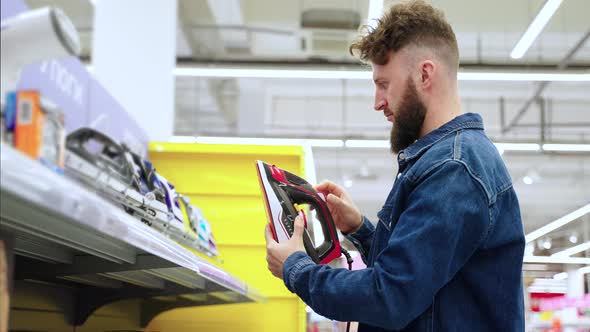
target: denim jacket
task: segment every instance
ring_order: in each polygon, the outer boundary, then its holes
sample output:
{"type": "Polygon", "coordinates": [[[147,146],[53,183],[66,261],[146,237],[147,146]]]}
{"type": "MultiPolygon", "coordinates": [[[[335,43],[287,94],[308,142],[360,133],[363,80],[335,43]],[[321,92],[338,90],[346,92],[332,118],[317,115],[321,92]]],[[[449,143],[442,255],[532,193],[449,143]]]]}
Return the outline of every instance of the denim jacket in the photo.
{"type": "Polygon", "coordinates": [[[355,271],[315,264],[304,252],[297,252],[289,256],[284,265],[283,278],[286,287],[297,295],[317,313],[333,320],[359,322],[359,331],[524,331],[524,304],[521,272],[525,241],[518,201],[508,172],[496,148],[484,133],[482,119],[478,114],[467,113],[458,117],[426,135],[398,154],[399,169],[395,183],[382,209],[378,214],[379,219],[375,226],[365,217],[360,230],[346,236],[358,249],[368,268],[355,271]]]}

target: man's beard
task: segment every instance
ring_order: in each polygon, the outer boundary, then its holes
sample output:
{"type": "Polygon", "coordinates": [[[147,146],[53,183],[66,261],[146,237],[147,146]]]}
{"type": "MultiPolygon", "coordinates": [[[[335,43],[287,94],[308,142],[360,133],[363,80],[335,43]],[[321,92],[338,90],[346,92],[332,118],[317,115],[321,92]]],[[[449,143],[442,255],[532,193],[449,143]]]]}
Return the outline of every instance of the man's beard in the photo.
{"type": "Polygon", "coordinates": [[[416,88],[413,82],[408,78],[405,91],[399,104],[397,111],[394,116],[394,119],[390,137],[390,150],[395,154],[413,144],[419,137],[426,113],[426,107],[419,98],[416,88]]]}

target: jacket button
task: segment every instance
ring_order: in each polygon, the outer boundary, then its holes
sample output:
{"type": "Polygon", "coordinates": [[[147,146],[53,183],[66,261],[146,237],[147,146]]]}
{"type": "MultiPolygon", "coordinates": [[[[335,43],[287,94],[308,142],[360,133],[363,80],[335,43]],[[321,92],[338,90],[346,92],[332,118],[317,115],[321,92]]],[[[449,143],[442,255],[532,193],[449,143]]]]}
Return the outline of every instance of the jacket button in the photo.
{"type": "Polygon", "coordinates": [[[404,152],[400,152],[398,157],[400,160],[404,160],[405,158],[405,154],[404,152]]]}

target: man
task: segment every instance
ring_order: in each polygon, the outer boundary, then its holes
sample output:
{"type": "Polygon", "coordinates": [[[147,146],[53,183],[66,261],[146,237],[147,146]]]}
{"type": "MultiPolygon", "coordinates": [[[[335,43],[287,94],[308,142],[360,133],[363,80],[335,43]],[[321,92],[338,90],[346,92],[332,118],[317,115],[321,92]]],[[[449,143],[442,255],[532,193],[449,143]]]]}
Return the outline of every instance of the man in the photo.
{"type": "Polygon", "coordinates": [[[461,113],[457,82],[459,55],[454,32],[440,11],[421,1],[394,5],[381,19],[377,27],[351,46],[351,53],[358,52],[362,60],[371,62],[376,90],[374,109],[382,112],[392,124],[390,149],[397,154],[398,171],[394,185],[381,211],[376,226],[363,217],[342,187],[330,182],[322,182],[316,189],[324,193],[337,226],[357,248],[367,265],[366,270],[350,271],[316,264],[305,254],[301,238],[304,223],[297,217],[293,238],[278,245],[266,229],[268,267],[275,276],[283,279],[286,286],[319,314],[335,320],[359,322],[359,331],[524,331],[521,269],[525,243],[518,202],[509,175],[497,150],[484,133],[481,116],[461,113]]]}

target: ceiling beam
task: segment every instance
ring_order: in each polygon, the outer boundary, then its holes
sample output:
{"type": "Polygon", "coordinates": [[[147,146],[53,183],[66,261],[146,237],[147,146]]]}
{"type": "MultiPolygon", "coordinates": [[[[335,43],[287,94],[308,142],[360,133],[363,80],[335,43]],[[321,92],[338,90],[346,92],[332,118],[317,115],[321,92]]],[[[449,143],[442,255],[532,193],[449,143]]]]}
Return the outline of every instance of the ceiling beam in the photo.
{"type": "Polygon", "coordinates": [[[240,50],[239,54],[250,53],[251,42],[250,41],[250,35],[247,31],[236,29],[234,27],[245,26],[241,5],[239,0],[226,0],[222,1],[216,0],[208,0],[208,4],[216,26],[231,26],[235,29],[220,29],[218,32],[224,45],[226,51],[236,50],[240,50]]]}
{"type": "Polygon", "coordinates": [[[189,14],[185,7],[182,1],[178,1],[179,28],[183,35],[183,37],[187,42],[191,51],[191,58],[194,58],[198,53],[198,47],[195,41],[196,39],[191,29],[187,28],[189,20],[187,16],[189,14]]]}
{"type": "MultiPolygon", "coordinates": [[[[536,90],[533,94],[524,104],[510,123],[503,129],[502,133],[505,134],[517,125],[522,118],[533,103],[538,100],[543,92],[550,82],[549,81],[545,81],[539,83],[536,90]]],[[[590,36],[590,30],[588,30],[582,38],[575,44],[573,48],[569,50],[565,57],[561,60],[557,66],[557,70],[562,70],[567,68],[572,60],[574,56],[584,45],[590,36]]]]}

